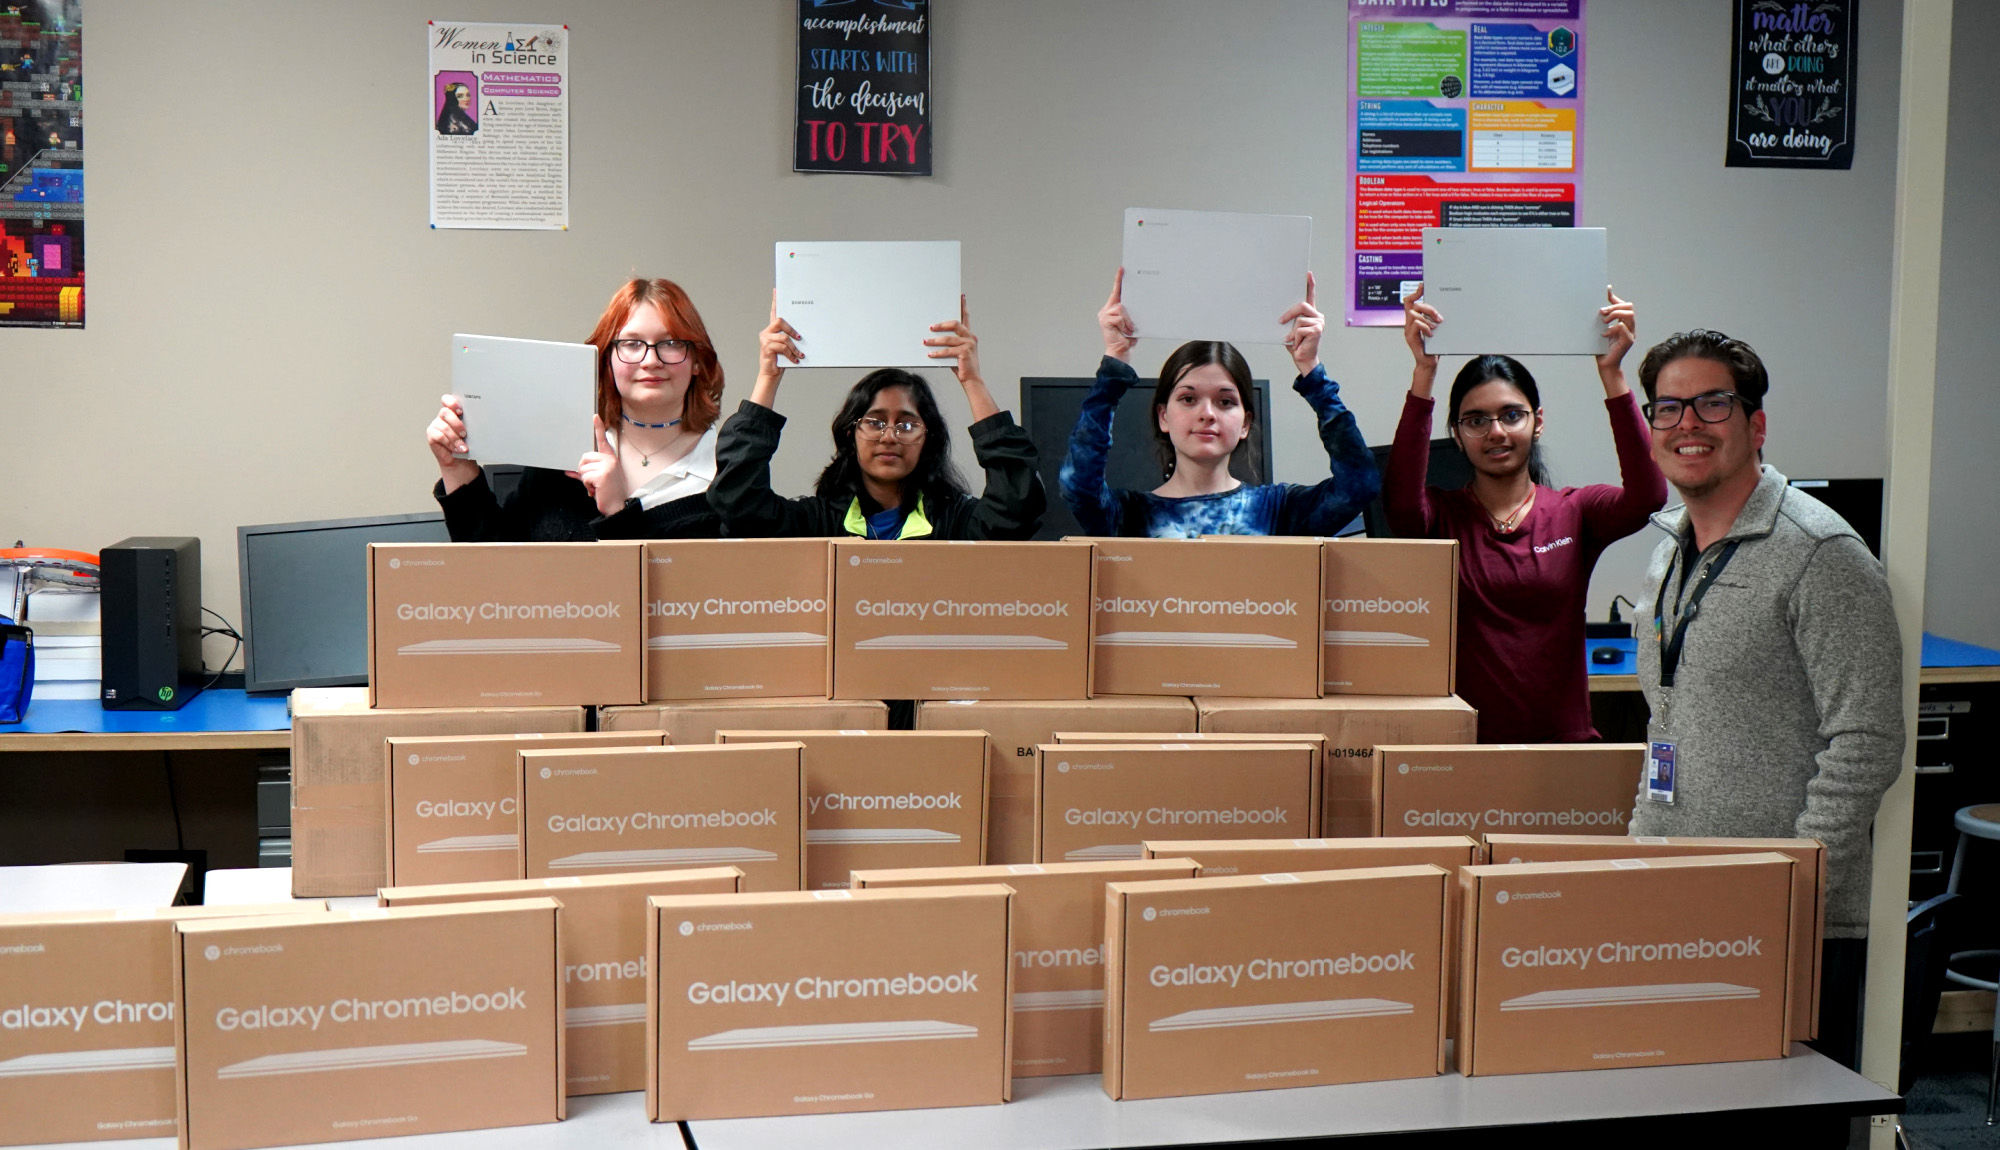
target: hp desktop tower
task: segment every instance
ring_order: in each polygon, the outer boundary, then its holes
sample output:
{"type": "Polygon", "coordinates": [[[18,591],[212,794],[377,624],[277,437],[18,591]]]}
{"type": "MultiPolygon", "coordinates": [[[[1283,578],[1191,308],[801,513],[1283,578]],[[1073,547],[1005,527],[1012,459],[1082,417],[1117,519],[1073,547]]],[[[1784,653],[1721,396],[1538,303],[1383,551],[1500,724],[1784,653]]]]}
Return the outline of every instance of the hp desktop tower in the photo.
{"type": "Polygon", "coordinates": [[[101,550],[102,708],[107,709],[176,710],[201,691],[205,678],[203,674],[199,539],[191,537],[133,537],[101,550]]]}

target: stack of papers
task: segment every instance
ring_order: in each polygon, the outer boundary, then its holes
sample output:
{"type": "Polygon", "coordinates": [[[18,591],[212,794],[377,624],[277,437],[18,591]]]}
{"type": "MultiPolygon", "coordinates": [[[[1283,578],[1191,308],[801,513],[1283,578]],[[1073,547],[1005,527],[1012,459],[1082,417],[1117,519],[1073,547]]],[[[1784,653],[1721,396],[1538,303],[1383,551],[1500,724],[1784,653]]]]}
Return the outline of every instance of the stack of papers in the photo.
{"type": "Polygon", "coordinates": [[[98,699],[101,692],[101,597],[97,592],[58,587],[45,587],[29,592],[25,623],[35,632],[35,699],[98,699]]]}

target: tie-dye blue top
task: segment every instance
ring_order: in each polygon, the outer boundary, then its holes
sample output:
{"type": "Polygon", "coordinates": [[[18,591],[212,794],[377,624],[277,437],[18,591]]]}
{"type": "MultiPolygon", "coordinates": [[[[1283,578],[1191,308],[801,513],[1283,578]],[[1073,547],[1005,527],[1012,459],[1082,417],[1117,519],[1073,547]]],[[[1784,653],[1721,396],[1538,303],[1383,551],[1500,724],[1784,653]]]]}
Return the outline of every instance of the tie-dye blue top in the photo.
{"type": "Polygon", "coordinates": [[[1339,398],[1339,387],[1319,365],[1295,380],[1292,388],[1312,406],[1331,467],[1331,477],[1316,485],[1283,484],[1247,485],[1219,494],[1172,498],[1141,491],[1109,488],[1104,477],[1112,439],[1112,419],[1123,396],[1139,379],[1130,364],[1107,356],[1100,363],[1094,386],[1085,399],[1060,472],[1061,495],[1086,535],[1194,538],[1206,534],[1267,535],[1330,535],[1353,520],[1380,492],[1379,470],[1353,416],[1339,398]]]}

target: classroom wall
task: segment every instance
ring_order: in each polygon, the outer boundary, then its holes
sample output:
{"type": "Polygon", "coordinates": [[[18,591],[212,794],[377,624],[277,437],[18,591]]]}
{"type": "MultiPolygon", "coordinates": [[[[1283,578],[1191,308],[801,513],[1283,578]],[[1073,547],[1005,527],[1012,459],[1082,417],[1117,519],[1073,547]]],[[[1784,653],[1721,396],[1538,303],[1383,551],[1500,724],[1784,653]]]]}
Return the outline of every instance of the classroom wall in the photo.
{"type": "MultiPolygon", "coordinates": [[[[454,330],[580,340],[614,286],[633,273],[673,276],[691,290],[721,348],[732,409],[754,376],[755,333],[767,316],[774,239],[961,239],[972,318],[995,395],[1012,405],[1021,375],[1088,375],[1101,352],[1093,320],[1119,258],[1119,214],[1130,204],[1312,214],[1317,268],[1337,283],[1342,234],[1344,6],[1327,0],[942,0],[934,17],[935,173],[931,179],[798,175],[788,171],[793,57],[789,0],[604,0],[535,6],[534,16],[572,25],[572,226],[566,233],[431,231],[426,222],[425,16],[471,21],[521,18],[520,5],[464,0],[434,14],[386,0],[329,6],[91,0],[86,36],[90,218],[88,331],[0,331],[11,429],[0,533],[38,545],[95,548],[132,534],[201,535],[207,605],[237,618],[235,526],[424,510],[435,473],[422,434],[448,381],[447,339],[454,330]]],[[[1614,283],[1639,305],[1642,342],[1691,325],[1718,326],[1757,345],[1773,367],[1769,460],[1793,476],[1881,475],[1899,4],[1864,3],[1855,169],[1844,174],[1723,169],[1729,1],[1591,0],[1584,223],[1611,227],[1614,283]]],[[[1616,474],[1597,381],[1585,361],[1537,361],[1549,417],[1548,456],[1560,483],[1604,482],[1616,474]]],[[[1399,413],[1410,365],[1397,331],[1338,328],[1322,348],[1371,442],[1387,442],[1399,413]]],[[[856,371],[795,370],[778,401],[792,422],[774,474],[781,490],[804,491],[829,452],[825,424],[856,371]]],[[[1256,373],[1279,382],[1273,462],[1279,479],[1315,482],[1326,466],[1282,348],[1247,348],[1256,373]]],[[[1991,154],[1953,168],[1954,220],[1993,244],[1991,154]]],[[[1606,554],[1590,599],[1598,618],[1615,591],[1635,598],[1650,540],[1636,538],[1606,554]]],[[[1940,392],[1939,486],[1960,458],[1992,459],[1990,435],[1962,439],[1940,392]]],[[[1992,549],[1944,529],[1933,546],[1952,553],[1938,569],[1971,571],[1992,549]]],[[[1991,274],[1959,257],[1954,306],[1991,287],[1991,274]]],[[[948,372],[933,372],[951,418],[967,410],[948,372]]],[[[1154,370],[1171,347],[1145,342],[1137,366],[1154,370]]]]}

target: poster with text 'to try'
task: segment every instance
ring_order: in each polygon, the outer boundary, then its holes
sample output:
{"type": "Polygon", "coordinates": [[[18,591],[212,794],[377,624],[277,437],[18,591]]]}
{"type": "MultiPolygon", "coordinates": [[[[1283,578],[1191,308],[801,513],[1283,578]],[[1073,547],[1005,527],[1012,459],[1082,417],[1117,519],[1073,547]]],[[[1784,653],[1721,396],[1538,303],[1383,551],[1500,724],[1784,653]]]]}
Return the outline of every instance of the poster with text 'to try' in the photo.
{"type": "Polygon", "coordinates": [[[1348,0],[1348,235],[1345,253],[1346,320],[1349,325],[1390,325],[1402,322],[1401,299],[1422,277],[1421,232],[1426,227],[1576,227],[1583,153],[1586,36],[1583,0],[1348,0]]]}

